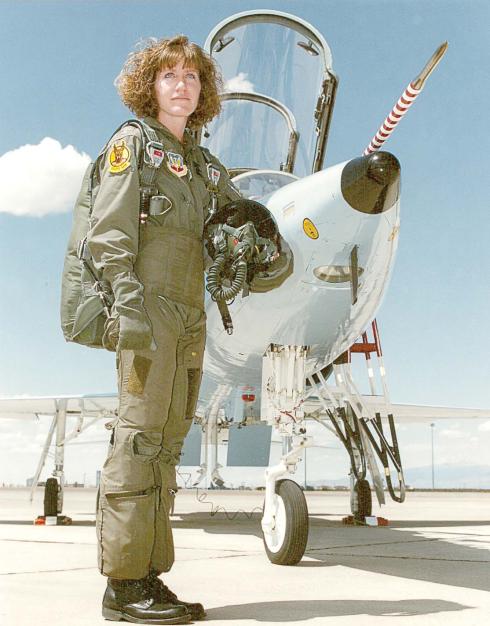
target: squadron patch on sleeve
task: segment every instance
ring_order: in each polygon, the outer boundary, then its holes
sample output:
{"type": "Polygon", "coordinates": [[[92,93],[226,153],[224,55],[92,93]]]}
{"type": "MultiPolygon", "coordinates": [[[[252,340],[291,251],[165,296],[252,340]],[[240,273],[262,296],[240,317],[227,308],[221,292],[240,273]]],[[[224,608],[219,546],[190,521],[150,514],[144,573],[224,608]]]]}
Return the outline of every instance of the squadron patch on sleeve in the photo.
{"type": "Polygon", "coordinates": [[[131,157],[131,153],[124,139],[115,141],[109,154],[109,160],[110,166],[109,173],[119,173],[130,167],[131,157]]]}

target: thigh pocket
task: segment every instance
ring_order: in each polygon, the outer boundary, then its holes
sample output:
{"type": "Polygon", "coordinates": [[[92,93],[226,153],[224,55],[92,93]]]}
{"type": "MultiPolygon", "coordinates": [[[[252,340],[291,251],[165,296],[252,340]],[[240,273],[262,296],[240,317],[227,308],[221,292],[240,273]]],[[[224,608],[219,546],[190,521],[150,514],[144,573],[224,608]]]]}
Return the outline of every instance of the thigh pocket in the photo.
{"type": "Polygon", "coordinates": [[[99,531],[100,551],[100,569],[103,574],[116,578],[142,578],[147,575],[155,538],[155,515],[157,503],[157,495],[155,486],[145,490],[107,492],[100,497],[100,527],[99,531]]]}

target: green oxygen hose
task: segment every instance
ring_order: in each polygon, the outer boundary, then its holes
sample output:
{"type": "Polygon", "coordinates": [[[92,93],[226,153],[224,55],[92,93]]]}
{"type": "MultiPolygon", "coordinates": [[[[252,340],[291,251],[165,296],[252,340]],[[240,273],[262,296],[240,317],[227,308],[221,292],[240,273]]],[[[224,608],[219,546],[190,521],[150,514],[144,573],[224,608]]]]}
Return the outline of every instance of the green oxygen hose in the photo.
{"type": "Polygon", "coordinates": [[[233,264],[234,276],[229,287],[223,286],[221,278],[225,268],[226,262],[226,258],[224,253],[220,252],[216,257],[208,271],[206,289],[210,294],[213,301],[227,301],[233,299],[241,290],[244,286],[247,274],[247,262],[242,258],[233,264]]]}

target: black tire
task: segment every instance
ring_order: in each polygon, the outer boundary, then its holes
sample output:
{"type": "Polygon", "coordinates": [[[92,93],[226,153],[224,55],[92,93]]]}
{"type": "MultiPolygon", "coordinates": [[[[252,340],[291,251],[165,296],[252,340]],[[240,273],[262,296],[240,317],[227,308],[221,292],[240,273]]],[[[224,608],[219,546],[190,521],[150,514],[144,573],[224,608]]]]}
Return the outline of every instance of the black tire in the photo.
{"type": "Polygon", "coordinates": [[[56,478],[49,478],[46,482],[44,496],[44,516],[57,516],[58,510],[58,482],[56,478]]]}
{"type": "Polygon", "coordinates": [[[268,545],[265,534],[263,532],[263,540],[266,553],[270,561],[275,564],[282,565],[295,565],[300,561],[304,554],[307,545],[309,526],[308,512],[306,500],[303,492],[296,482],[288,479],[283,479],[276,482],[276,493],[281,500],[284,506],[285,516],[285,529],[284,536],[277,546],[268,545]]]}
{"type": "Polygon", "coordinates": [[[371,516],[372,512],[372,496],[369,482],[365,479],[360,479],[356,481],[354,488],[355,492],[353,511],[352,511],[356,520],[363,521],[366,516],[371,516]]]}

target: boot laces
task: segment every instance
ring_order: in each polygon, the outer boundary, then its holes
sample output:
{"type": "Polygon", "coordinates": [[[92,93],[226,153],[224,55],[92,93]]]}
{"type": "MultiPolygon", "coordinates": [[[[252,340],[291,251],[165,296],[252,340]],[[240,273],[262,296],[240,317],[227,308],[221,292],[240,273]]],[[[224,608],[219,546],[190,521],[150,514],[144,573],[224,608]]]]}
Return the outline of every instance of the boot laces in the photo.
{"type": "Polygon", "coordinates": [[[158,593],[159,596],[174,602],[178,601],[177,595],[168,588],[158,576],[154,574],[150,574],[149,579],[150,584],[151,588],[154,593],[158,593]]]}

